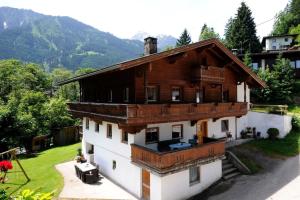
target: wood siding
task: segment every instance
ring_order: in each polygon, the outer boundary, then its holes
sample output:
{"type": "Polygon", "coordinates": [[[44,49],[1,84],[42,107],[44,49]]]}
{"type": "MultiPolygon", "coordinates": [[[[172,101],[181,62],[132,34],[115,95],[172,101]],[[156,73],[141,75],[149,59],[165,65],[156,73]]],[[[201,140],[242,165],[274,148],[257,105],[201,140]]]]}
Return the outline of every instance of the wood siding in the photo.
{"type": "Polygon", "coordinates": [[[215,157],[219,157],[224,155],[225,151],[225,141],[221,140],[215,142],[199,145],[187,149],[170,151],[171,152],[159,152],[149,149],[145,147],[134,144],[131,144],[131,152],[132,158],[131,156],[133,162],[138,164],[149,168],[156,171],[156,172],[161,174],[170,172],[175,170],[179,167],[189,164],[195,161],[203,160],[215,157]]]}

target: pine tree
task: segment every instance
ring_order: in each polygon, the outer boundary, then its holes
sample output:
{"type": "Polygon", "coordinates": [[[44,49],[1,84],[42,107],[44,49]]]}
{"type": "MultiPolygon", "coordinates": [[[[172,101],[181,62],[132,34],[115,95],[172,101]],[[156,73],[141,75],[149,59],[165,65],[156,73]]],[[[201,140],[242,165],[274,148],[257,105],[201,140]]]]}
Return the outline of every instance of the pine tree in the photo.
{"type": "Polygon", "coordinates": [[[177,41],[176,43],[176,47],[178,47],[190,44],[191,42],[191,38],[187,30],[185,28],[184,30],[180,37],[177,41]]]}
{"type": "Polygon", "coordinates": [[[215,32],[213,27],[208,27],[205,23],[201,29],[201,32],[199,37],[199,41],[205,40],[213,38],[221,39],[220,38],[219,34],[215,32]]]}
{"type": "Polygon", "coordinates": [[[227,47],[231,49],[239,49],[240,53],[244,53],[248,51],[252,53],[255,52],[260,52],[262,48],[258,38],[256,34],[256,26],[253,19],[251,10],[249,8],[244,2],[242,2],[240,7],[239,7],[236,15],[234,19],[230,18],[229,21],[226,26],[225,31],[225,38],[227,47]]]}

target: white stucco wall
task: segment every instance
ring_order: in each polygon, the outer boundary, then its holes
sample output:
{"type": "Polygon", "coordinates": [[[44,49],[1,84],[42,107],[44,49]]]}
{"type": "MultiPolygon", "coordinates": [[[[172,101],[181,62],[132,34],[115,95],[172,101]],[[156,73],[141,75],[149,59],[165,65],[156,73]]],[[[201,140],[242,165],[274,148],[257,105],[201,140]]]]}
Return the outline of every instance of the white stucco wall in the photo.
{"type": "MultiPolygon", "coordinates": [[[[237,102],[244,102],[244,85],[245,83],[244,82],[239,85],[237,85],[237,102]]],[[[250,103],[250,90],[248,85],[246,85],[246,102],[250,103]]]]}
{"type": "Polygon", "coordinates": [[[103,122],[99,127],[99,133],[95,132],[95,122],[90,119],[89,126],[89,131],[85,127],[85,118],[83,121],[83,136],[82,147],[84,155],[86,156],[87,152],[85,152],[86,148],[85,147],[86,143],[94,144],[94,161],[99,167],[101,173],[102,173],[125,188],[130,192],[135,195],[139,197],[141,196],[141,169],[135,165],[131,164],[131,149],[130,145],[134,140],[134,135],[129,133],[128,138],[128,144],[122,143],[121,140],[121,131],[116,124],[112,124],[112,139],[106,137],[107,126],[107,122],[103,122]],[[114,159],[116,162],[116,169],[112,169],[112,164],[114,159]]]}
{"type": "Polygon", "coordinates": [[[224,120],[228,120],[229,126],[229,130],[227,131],[231,132],[232,138],[235,139],[236,131],[235,117],[226,117],[216,120],[215,122],[211,119],[208,120],[208,137],[215,138],[222,138],[226,137],[226,132],[222,132],[221,127],[221,121],[224,120]]]}
{"type": "Polygon", "coordinates": [[[214,162],[200,166],[200,182],[190,186],[189,179],[189,169],[173,174],[162,177],[159,177],[153,174],[150,174],[150,200],[179,200],[188,198],[201,192],[211,185],[213,183],[220,179],[222,175],[222,164],[221,160],[219,160],[214,162]]]}
{"type": "Polygon", "coordinates": [[[276,48],[275,50],[277,50],[281,49],[281,46],[284,45],[290,45],[292,43],[293,39],[293,37],[291,36],[286,36],[284,37],[275,37],[267,39],[266,40],[266,47],[265,45],[266,50],[274,50],[272,47],[275,46],[276,48]],[[285,42],[285,38],[288,38],[287,42],[286,40],[285,42]],[[277,41],[274,41],[275,40],[277,41]]]}
{"type": "Polygon", "coordinates": [[[247,115],[248,119],[248,126],[251,127],[256,127],[256,131],[262,132],[261,133],[263,138],[264,137],[268,137],[267,133],[266,133],[269,128],[276,128],[278,129],[280,133],[279,137],[282,138],[284,137],[291,131],[292,127],[291,122],[292,118],[291,116],[283,115],[271,114],[265,113],[253,112],[249,111],[247,115]]]}

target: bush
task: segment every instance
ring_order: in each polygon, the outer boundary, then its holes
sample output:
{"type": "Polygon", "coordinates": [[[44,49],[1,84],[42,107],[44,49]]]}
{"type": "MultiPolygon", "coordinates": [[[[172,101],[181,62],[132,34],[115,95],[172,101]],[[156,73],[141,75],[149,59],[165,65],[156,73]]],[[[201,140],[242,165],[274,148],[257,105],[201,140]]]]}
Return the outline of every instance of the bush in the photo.
{"type": "Polygon", "coordinates": [[[274,140],[275,139],[279,136],[279,130],[276,128],[270,128],[267,130],[267,134],[268,134],[270,139],[274,140]]]}
{"type": "Polygon", "coordinates": [[[1,188],[0,189],[0,200],[8,200],[8,196],[5,190],[1,188]]]}
{"type": "Polygon", "coordinates": [[[292,119],[292,126],[293,130],[300,130],[300,118],[296,116],[293,116],[292,119]]]}

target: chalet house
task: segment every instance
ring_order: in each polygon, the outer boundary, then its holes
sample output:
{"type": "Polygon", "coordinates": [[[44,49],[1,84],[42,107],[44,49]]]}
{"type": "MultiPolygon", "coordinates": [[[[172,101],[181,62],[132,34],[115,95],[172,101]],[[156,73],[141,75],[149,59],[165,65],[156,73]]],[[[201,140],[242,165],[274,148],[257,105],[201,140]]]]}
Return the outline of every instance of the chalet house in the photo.
{"type": "Polygon", "coordinates": [[[234,55],[217,40],[212,39],[157,53],[156,38],[147,37],[145,41],[145,56],[124,62],[67,80],[61,84],[79,81],[80,85],[80,101],[69,103],[70,112],[75,116],[81,118],[83,123],[83,132],[82,149],[85,157],[91,162],[96,164],[102,173],[139,198],[155,200],[168,200],[185,199],[202,191],[221,178],[222,174],[222,161],[225,151],[225,140],[229,135],[233,140],[240,137],[240,131],[244,128],[243,119],[248,113],[250,88],[257,87],[265,87],[265,83],[260,79],[234,55]]]}
{"type": "MultiPolygon", "coordinates": [[[[284,59],[285,58],[286,58],[290,60],[291,67],[295,69],[295,74],[297,78],[300,78],[300,47],[293,47],[294,43],[295,45],[295,40],[298,35],[296,34],[290,34],[288,35],[268,36],[263,38],[262,43],[263,47],[263,51],[259,53],[254,53],[250,54],[250,56],[252,60],[252,65],[254,69],[256,69],[260,68],[264,69],[268,66],[271,70],[275,63],[277,58],[280,53],[284,59]]],[[[241,59],[245,56],[241,54],[237,56],[241,59]]]]}

